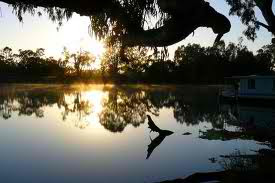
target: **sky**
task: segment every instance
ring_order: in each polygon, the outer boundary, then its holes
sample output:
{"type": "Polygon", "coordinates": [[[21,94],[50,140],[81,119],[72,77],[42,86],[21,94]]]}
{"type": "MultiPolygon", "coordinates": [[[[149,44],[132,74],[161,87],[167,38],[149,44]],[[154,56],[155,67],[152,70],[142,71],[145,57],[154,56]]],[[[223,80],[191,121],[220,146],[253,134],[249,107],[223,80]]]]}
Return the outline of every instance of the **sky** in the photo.
{"type": "MultiPolygon", "coordinates": [[[[89,34],[88,29],[90,22],[89,17],[82,17],[76,14],[68,21],[64,22],[62,27],[57,30],[58,25],[48,20],[47,16],[32,16],[27,14],[23,16],[23,23],[19,22],[16,16],[12,12],[12,8],[7,5],[7,4],[0,2],[0,48],[7,46],[11,47],[13,50],[24,49],[30,49],[35,50],[38,48],[46,48],[46,56],[52,56],[56,58],[60,57],[65,45],[72,53],[81,49],[89,51],[98,55],[104,51],[103,44],[98,42],[89,34]]],[[[239,18],[235,16],[228,16],[229,7],[224,0],[209,0],[210,4],[219,12],[227,16],[231,22],[232,26],[231,31],[224,36],[223,38],[226,44],[230,42],[237,43],[239,38],[244,35],[241,34],[245,28],[240,22],[239,18]]],[[[216,36],[210,28],[199,28],[194,32],[195,34],[188,37],[184,40],[176,44],[169,47],[170,58],[173,54],[176,48],[181,45],[186,45],[189,43],[195,43],[200,44],[203,46],[212,46],[216,36]]],[[[263,46],[271,42],[272,35],[263,28],[258,31],[258,38],[253,42],[244,38],[243,44],[245,44],[248,48],[254,52],[263,46]]],[[[259,10],[255,10],[260,21],[265,22],[259,10]]]]}

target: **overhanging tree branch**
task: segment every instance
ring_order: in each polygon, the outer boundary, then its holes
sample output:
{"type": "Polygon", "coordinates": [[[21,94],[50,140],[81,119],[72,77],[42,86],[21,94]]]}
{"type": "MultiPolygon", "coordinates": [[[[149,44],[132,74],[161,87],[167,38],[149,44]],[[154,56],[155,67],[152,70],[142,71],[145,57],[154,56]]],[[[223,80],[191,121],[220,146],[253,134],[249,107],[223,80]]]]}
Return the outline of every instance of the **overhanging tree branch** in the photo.
{"type": "Polygon", "coordinates": [[[275,26],[274,28],[275,22],[275,18],[272,8],[273,0],[254,0],[258,8],[261,10],[262,14],[266,21],[268,25],[268,28],[262,24],[258,24],[266,28],[271,32],[272,32],[273,35],[275,35],[275,26]]]}
{"type": "Polygon", "coordinates": [[[265,28],[269,31],[271,32],[272,31],[270,26],[267,25],[259,21],[255,21],[255,24],[259,25],[265,28]]]}
{"type": "MultiPolygon", "coordinates": [[[[184,39],[195,30],[199,27],[211,27],[214,33],[218,34],[217,41],[221,38],[223,34],[229,32],[231,25],[228,19],[223,15],[219,13],[206,2],[203,0],[194,0],[190,1],[174,0],[133,0],[131,1],[125,0],[47,0],[0,0],[1,1],[10,4],[14,7],[20,20],[22,14],[29,10],[30,12],[38,7],[46,8],[46,12],[49,14],[54,14],[60,22],[63,15],[59,16],[60,11],[52,12],[57,8],[61,8],[65,10],[65,17],[67,12],[69,16],[74,12],[84,16],[98,16],[94,22],[96,26],[102,26],[102,30],[98,27],[96,31],[102,32],[103,37],[113,35],[123,41],[125,46],[141,46],[160,47],[172,45],[184,39]],[[143,16],[149,11],[156,13],[165,13],[169,15],[169,19],[162,26],[158,28],[146,30],[143,29],[143,23],[146,16],[143,16]],[[152,7],[159,10],[152,11],[152,7]],[[120,31],[118,31],[109,27],[114,27],[120,31]],[[96,24],[98,20],[100,23],[96,24]]],[[[55,20],[54,16],[51,20],[55,20]]]]}
{"type": "Polygon", "coordinates": [[[97,13],[102,11],[107,8],[112,6],[113,1],[107,0],[76,0],[78,1],[72,0],[0,0],[1,1],[11,5],[23,5],[21,4],[33,6],[34,8],[38,7],[49,8],[55,8],[53,7],[59,8],[63,8],[69,11],[77,13],[83,16],[90,16],[97,13]]]}

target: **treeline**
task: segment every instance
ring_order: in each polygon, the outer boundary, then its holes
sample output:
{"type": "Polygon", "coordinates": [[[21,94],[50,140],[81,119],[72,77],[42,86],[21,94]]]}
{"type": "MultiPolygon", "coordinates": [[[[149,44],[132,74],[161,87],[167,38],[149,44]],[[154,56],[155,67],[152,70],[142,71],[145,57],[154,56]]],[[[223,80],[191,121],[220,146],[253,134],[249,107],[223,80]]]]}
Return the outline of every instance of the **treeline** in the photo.
{"type": "Polygon", "coordinates": [[[95,57],[90,53],[85,51],[81,51],[74,53],[70,53],[65,47],[62,54],[64,58],[56,59],[52,57],[46,57],[44,48],[40,48],[35,51],[31,50],[18,50],[18,53],[14,53],[12,49],[8,47],[6,47],[0,50],[0,81],[3,82],[69,82],[81,79],[90,78],[91,75],[89,67],[95,61],[95,57]]]}
{"type": "Polygon", "coordinates": [[[56,60],[52,57],[46,57],[44,53],[45,50],[40,48],[35,51],[29,50],[19,50],[17,54],[13,53],[11,48],[6,47],[0,50],[0,69],[2,82],[23,80],[31,82],[35,79],[38,81],[47,81],[51,80],[59,82],[68,82],[79,81],[113,83],[180,83],[203,84],[213,84],[222,83],[225,77],[236,75],[265,74],[274,74],[275,45],[272,44],[264,46],[255,53],[248,50],[241,42],[237,44],[230,43],[226,46],[224,42],[221,42],[212,47],[203,47],[197,44],[190,44],[178,47],[175,52],[173,60],[163,59],[162,54],[156,50],[153,54],[147,48],[128,48],[122,53],[119,45],[115,45],[107,49],[101,59],[101,67],[96,69],[92,67],[96,59],[91,53],[83,51],[75,53],[69,53],[65,48],[63,52],[63,59],[56,60]]]}
{"type": "Polygon", "coordinates": [[[256,54],[248,50],[247,47],[242,45],[241,42],[238,44],[231,43],[225,46],[224,42],[221,42],[213,47],[202,47],[196,44],[184,46],[179,47],[176,51],[173,64],[174,69],[172,72],[172,78],[180,82],[195,83],[222,83],[224,78],[236,75],[269,74],[273,74],[274,70],[275,45],[267,45],[258,50],[256,54]]]}
{"type": "Polygon", "coordinates": [[[62,60],[57,60],[51,57],[44,57],[44,49],[40,48],[35,51],[29,50],[20,50],[15,54],[11,48],[5,46],[0,52],[0,65],[1,81],[19,81],[26,77],[32,78],[36,78],[33,76],[38,76],[42,77],[51,76],[62,77],[65,72],[65,62],[62,60]]]}
{"type": "Polygon", "coordinates": [[[108,56],[103,59],[102,63],[109,79],[122,82],[134,82],[157,83],[179,83],[202,84],[214,84],[223,83],[224,77],[229,77],[235,75],[268,74],[274,74],[275,45],[272,44],[264,46],[260,49],[255,54],[242,44],[242,40],[237,44],[231,43],[226,46],[224,42],[222,41],[212,47],[203,47],[197,44],[189,44],[186,46],[179,46],[175,52],[173,60],[166,60],[161,58],[161,52],[155,52],[151,55],[148,56],[148,50],[133,48],[127,50],[126,55],[127,59],[122,59],[119,52],[114,49],[110,51],[108,56]]]}

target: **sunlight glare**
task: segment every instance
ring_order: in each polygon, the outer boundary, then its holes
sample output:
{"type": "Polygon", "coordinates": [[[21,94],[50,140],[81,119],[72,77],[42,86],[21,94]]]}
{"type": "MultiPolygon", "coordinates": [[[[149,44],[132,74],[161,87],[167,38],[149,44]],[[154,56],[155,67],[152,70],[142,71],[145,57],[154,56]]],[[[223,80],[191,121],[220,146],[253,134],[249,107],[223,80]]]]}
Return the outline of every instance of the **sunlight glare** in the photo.
{"type": "Polygon", "coordinates": [[[94,37],[91,37],[87,38],[82,38],[78,41],[75,41],[67,44],[66,48],[71,52],[77,52],[81,50],[90,52],[92,55],[96,57],[96,61],[93,63],[91,67],[94,69],[99,69],[100,67],[101,62],[101,58],[105,51],[105,47],[103,42],[101,41],[96,40],[94,37]]]}
{"type": "Polygon", "coordinates": [[[95,57],[96,55],[96,59],[95,63],[93,63],[92,67],[96,69],[100,68],[101,60],[101,58],[103,54],[105,51],[105,49],[104,44],[100,41],[99,41],[94,38],[91,41],[91,42],[85,44],[84,47],[84,48],[88,50],[87,51],[91,52],[95,57]]]}
{"type": "Polygon", "coordinates": [[[92,105],[92,112],[87,118],[87,120],[90,124],[90,128],[94,130],[92,131],[96,131],[94,129],[98,130],[99,129],[104,129],[104,127],[100,124],[99,119],[99,115],[102,111],[103,110],[102,101],[108,97],[108,94],[104,92],[100,91],[93,91],[86,93],[85,99],[86,97],[92,105]]]}
{"type": "Polygon", "coordinates": [[[95,63],[92,64],[92,69],[96,69],[100,68],[101,58],[101,57],[105,51],[104,41],[98,41],[95,37],[90,35],[87,31],[87,27],[90,23],[90,20],[87,18],[81,18],[80,16],[74,15],[72,19],[71,18],[70,23],[64,25],[60,31],[62,36],[62,39],[64,43],[63,47],[65,46],[71,53],[75,53],[81,50],[83,51],[87,51],[94,55],[96,59],[95,63]]]}

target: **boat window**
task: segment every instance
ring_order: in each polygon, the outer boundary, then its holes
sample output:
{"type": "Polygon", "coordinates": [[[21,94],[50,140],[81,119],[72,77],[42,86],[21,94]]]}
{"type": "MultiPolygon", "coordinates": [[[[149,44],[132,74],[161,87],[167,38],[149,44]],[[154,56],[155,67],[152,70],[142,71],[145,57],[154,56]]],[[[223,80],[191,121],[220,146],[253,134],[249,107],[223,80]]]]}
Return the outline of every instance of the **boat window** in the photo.
{"type": "Polygon", "coordinates": [[[255,79],[249,79],[248,82],[248,89],[255,89],[255,79]]]}

